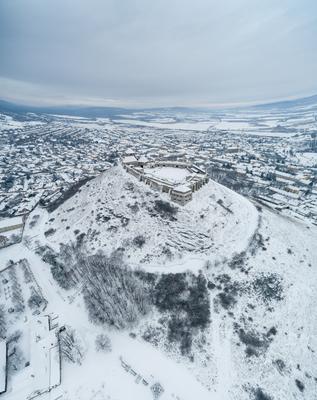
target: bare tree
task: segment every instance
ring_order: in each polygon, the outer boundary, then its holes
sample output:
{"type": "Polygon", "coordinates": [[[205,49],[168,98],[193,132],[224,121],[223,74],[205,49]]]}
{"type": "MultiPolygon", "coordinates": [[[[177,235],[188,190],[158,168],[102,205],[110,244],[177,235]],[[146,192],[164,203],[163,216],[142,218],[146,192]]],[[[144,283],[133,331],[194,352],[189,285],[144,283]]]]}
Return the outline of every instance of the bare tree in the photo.
{"type": "Polygon", "coordinates": [[[60,335],[60,339],[61,353],[63,358],[67,361],[74,363],[81,364],[84,357],[85,349],[81,339],[78,336],[75,330],[70,327],[66,327],[66,328],[60,335]]]}

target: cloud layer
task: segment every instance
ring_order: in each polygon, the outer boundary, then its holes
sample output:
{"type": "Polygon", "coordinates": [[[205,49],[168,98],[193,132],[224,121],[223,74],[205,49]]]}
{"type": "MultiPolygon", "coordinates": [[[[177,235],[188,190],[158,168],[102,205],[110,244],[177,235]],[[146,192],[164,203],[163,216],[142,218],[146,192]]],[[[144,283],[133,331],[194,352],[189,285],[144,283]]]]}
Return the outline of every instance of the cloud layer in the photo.
{"type": "Polygon", "coordinates": [[[190,0],[53,0],[0,0],[0,97],[34,103],[64,103],[75,102],[117,105],[199,105],[211,103],[254,101],[301,95],[317,92],[316,72],[317,68],[317,2],[313,0],[190,0]]]}

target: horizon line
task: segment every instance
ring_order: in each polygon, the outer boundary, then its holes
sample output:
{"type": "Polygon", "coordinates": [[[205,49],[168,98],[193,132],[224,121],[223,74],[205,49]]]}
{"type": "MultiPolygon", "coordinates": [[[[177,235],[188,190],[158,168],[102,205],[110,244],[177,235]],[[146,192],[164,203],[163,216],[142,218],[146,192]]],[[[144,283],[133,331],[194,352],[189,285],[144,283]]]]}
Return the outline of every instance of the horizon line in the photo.
{"type": "Polygon", "coordinates": [[[317,96],[317,92],[312,92],[304,95],[295,95],[284,97],[272,98],[264,100],[233,102],[223,102],[219,103],[215,102],[205,102],[201,103],[197,102],[192,104],[186,104],[162,105],[164,104],[156,105],[143,106],[135,104],[136,105],[128,105],[123,101],[119,100],[99,99],[94,102],[92,99],[88,101],[79,101],[73,100],[66,102],[51,102],[45,103],[41,102],[41,104],[30,101],[18,100],[12,99],[6,96],[0,97],[0,101],[9,103],[16,106],[29,107],[40,109],[47,108],[75,108],[73,107],[82,108],[115,108],[139,110],[146,109],[182,108],[197,109],[207,109],[240,108],[274,104],[277,103],[307,99],[317,96]],[[107,102],[113,103],[111,105],[107,102]]]}

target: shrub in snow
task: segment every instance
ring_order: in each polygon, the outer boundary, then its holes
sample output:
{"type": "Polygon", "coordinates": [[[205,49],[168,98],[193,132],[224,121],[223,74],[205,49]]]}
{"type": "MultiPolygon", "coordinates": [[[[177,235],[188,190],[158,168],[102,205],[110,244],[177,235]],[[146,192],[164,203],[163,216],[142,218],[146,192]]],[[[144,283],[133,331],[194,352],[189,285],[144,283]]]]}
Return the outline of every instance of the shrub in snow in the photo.
{"type": "Polygon", "coordinates": [[[95,340],[96,345],[96,349],[97,351],[110,352],[112,351],[112,346],[110,338],[106,335],[105,334],[101,334],[96,337],[96,342],[95,340]]]}
{"type": "Polygon", "coordinates": [[[221,292],[216,296],[215,301],[215,303],[220,302],[221,306],[227,310],[231,309],[237,302],[236,297],[235,298],[236,293],[232,292],[221,292]]]}
{"type": "Polygon", "coordinates": [[[168,202],[161,200],[155,200],[154,206],[154,210],[159,213],[162,217],[173,219],[177,213],[179,209],[168,202]]]}
{"type": "Polygon", "coordinates": [[[29,227],[32,228],[36,225],[40,216],[38,215],[33,215],[31,221],[29,223],[29,227]]]}
{"type": "Polygon", "coordinates": [[[231,269],[236,269],[236,268],[240,269],[244,266],[246,258],[246,252],[244,251],[240,253],[236,253],[229,262],[228,265],[231,269]]]}
{"type": "Polygon", "coordinates": [[[252,398],[255,400],[273,400],[273,398],[267,394],[259,387],[257,388],[252,390],[252,394],[253,394],[252,398]]]}
{"type": "Polygon", "coordinates": [[[295,379],[295,382],[298,389],[302,392],[304,391],[305,387],[303,383],[304,382],[299,381],[301,380],[295,379]]]}
{"type": "Polygon", "coordinates": [[[282,279],[279,275],[272,273],[267,274],[262,274],[257,277],[253,282],[253,288],[257,294],[261,297],[264,302],[267,303],[273,300],[277,301],[281,301],[283,298],[283,292],[282,279]]]}
{"type": "Polygon", "coordinates": [[[44,305],[45,301],[41,295],[35,290],[33,289],[32,293],[29,299],[28,300],[28,306],[32,309],[40,308],[40,307],[44,305]]]}
{"type": "Polygon", "coordinates": [[[144,236],[140,235],[136,236],[133,240],[133,244],[137,246],[138,248],[142,248],[146,241],[144,236]]]}
{"type": "Polygon", "coordinates": [[[242,328],[238,329],[238,336],[242,343],[246,345],[246,349],[245,350],[248,357],[253,356],[258,356],[267,350],[269,346],[273,339],[270,334],[266,334],[260,333],[254,330],[249,330],[247,331],[242,328]]]}
{"type": "Polygon", "coordinates": [[[5,236],[0,235],[0,248],[5,246],[9,243],[9,239],[5,236]]]}
{"type": "Polygon", "coordinates": [[[154,399],[158,399],[163,393],[164,392],[164,388],[162,386],[158,381],[151,386],[151,389],[154,399]]]}
{"type": "Polygon", "coordinates": [[[11,235],[10,236],[9,240],[10,244],[20,243],[19,242],[21,241],[22,237],[21,235],[13,234],[11,235]]]}
{"type": "Polygon", "coordinates": [[[45,237],[47,237],[51,236],[55,234],[56,230],[52,228],[48,229],[48,230],[44,232],[45,237]]]}

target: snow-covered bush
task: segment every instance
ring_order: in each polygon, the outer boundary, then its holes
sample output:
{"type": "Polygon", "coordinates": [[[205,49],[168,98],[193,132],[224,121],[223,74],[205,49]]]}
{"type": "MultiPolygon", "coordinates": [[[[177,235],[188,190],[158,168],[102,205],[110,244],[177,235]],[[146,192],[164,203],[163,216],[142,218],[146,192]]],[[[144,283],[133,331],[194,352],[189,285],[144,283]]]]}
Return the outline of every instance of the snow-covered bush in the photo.
{"type": "Polygon", "coordinates": [[[177,213],[179,209],[168,202],[161,200],[155,200],[154,209],[157,213],[158,213],[163,217],[173,219],[177,213]]]}
{"type": "Polygon", "coordinates": [[[42,297],[40,293],[33,289],[32,293],[29,299],[28,300],[28,304],[29,308],[33,309],[40,308],[45,303],[45,299],[42,297]]]}
{"type": "Polygon", "coordinates": [[[110,352],[112,351],[112,346],[110,338],[106,335],[104,334],[99,334],[96,338],[95,345],[96,343],[96,349],[97,351],[110,352]]]}
{"type": "Polygon", "coordinates": [[[154,398],[155,400],[159,398],[163,393],[164,392],[164,388],[162,386],[158,381],[151,386],[151,390],[154,398]]]}
{"type": "Polygon", "coordinates": [[[55,234],[56,230],[52,228],[49,228],[48,230],[44,232],[45,237],[47,237],[51,236],[55,234]]]}
{"type": "Polygon", "coordinates": [[[140,235],[136,236],[133,240],[133,244],[139,248],[142,248],[144,245],[146,241],[144,236],[143,235],[140,235]]]}
{"type": "Polygon", "coordinates": [[[282,278],[278,274],[272,273],[267,274],[260,274],[253,282],[253,288],[257,295],[259,295],[263,302],[268,303],[273,300],[277,301],[281,301],[283,298],[283,291],[282,278]]]}
{"type": "Polygon", "coordinates": [[[0,235],[0,248],[3,247],[5,247],[9,242],[9,240],[6,236],[0,235]]]}

